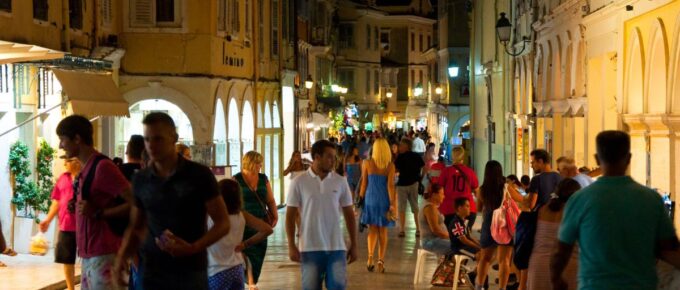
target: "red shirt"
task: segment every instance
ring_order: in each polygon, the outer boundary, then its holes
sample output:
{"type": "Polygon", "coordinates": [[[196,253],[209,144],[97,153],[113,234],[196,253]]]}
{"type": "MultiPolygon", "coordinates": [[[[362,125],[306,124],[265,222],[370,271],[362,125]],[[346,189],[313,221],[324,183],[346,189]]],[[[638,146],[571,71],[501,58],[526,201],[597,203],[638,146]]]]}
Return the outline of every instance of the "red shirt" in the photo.
{"type": "Polygon", "coordinates": [[[446,165],[442,162],[436,162],[429,167],[429,170],[430,180],[432,184],[438,183],[439,180],[441,175],[446,167],[446,165]]]}
{"type": "Polygon", "coordinates": [[[59,206],[58,213],[58,223],[60,231],[72,232],[76,232],[76,220],[75,213],[68,212],[68,204],[73,196],[73,186],[71,173],[65,171],[58,179],[51,194],[51,199],[56,200],[59,206]]]}
{"type": "MultiPolygon", "coordinates": [[[[120,246],[121,242],[121,237],[116,236],[110,229],[106,220],[76,214],[76,235],[78,250],[78,255],[83,258],[88,258],[116,253],[120,246]]],[[[95,176],[92,182],[88,203],[96,209],[102,209],[112,206],[113,199],[128,189],[130,185],[118,168],[111,160],[105,159],[99,162],[95,171],[95,176]]],[[[85,181],[93,162],[95,156],[101,154],[97,152],[91,156],[83,168],[78,184],[82,187],[85,181]]],[[[82,195],[78,194],[78,201],[82,200],[82,195]]]]}
{"type": "Polygon", "coordinates": [[[461,197],[466,197],[470,201],[471,213],[477,213],[476,206],[472,192],[472,190],[479,187],[479,183],[475,173],[472,169],[464,165],[457,165],[447,167],[443,170],[438,181],[439,184],[444,187],[445,191],[444,199],[439,208],[440,212],[444,215],[455,214],[454,201],[455,199],[461,197]]]}

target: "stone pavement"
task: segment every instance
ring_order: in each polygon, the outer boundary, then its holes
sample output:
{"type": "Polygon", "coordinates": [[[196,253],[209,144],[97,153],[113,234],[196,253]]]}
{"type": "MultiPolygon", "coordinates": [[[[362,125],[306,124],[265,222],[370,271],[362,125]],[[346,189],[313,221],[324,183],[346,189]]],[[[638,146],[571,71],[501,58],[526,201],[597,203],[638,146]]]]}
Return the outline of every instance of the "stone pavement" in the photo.
{"type": "MultiPolygon", "coordinates": [[[[429,280],[438,262],[431,256],[426,262],[424,283],[415,287],[412,283],[416,260],[416,250],[419,243],[415,236],[415,229],[412,214],[408,213],[407,221],[406,238],[399,238],[397,227],[389,230],[388,252],[385,261],[386,272],[382,274],[367,271],[365,266],[367,257],[367,232],[358,234],[359,260],[348,266],[349,280],[348,289],[447,289],[443,288],[430,287],[429,280]]],[[[0,269],[0,289],[4,290],[43,289],[64,289],[58,287],[59,283],[63,283],[63,274],[61,266],[52,262],[53,257],[49,254],[43,257],[27,255],[20,255],[16,257],[0,256],[0,259],[10,267],[0,269]]],[[[288,258],[287,245],[285,233],[285,210],[281,209],[279,213],[281,218],[273,234],[269,238],[269,246],[262,276],[258,284],[260,290],[300,289],[301,283],[299,264],[291,262],[288,258]]],[[[482,220],[478,218],[472,233],[478,237],[478,231],[482,220]]],[[[78,274],[81,269],[77,268],[78,274]]]]}
{"type": "MultiPolygon", "coordinates": [[[[25,254],[20,254],[14,257],[4,256],[0,256],[0,260],[9,267],[0,268],[0,289],[5,290],[24,290],[47,289],[64,289],[65,285],[62,265],[54,263],[52,250],[46,256],[37,256],[25,254]]],[[[80,266],[76,265],[76,275],[80,275],[80,266]]]]}
{"type": "MultiPolygon", "coordinates": [[[[415,236],[415,225],[411,214],[407,212],[407,220],[406,237],[398,238],[398,227],[390,229],[388,233],[389,237],[385,262],[385,274],[380,274],[366,271],[367,249],[367,231],[358,234],[359,257],[356,262],[348,266],[348,289],[446,289],[448,288],[431,287],[428,282],[437,265],[436,258],[429,257],[426,264],[423,283],[414,287],[413,281],[416,259],[416,252],[420,242],[415,236]]],[[[288,260],[287,243],[285,232],[285,211],[281,209],[279,213],[280,219],[274,232],[269,238],[269,245],[262,275],[258,284],[259,289],[264,290],[295,289],[301,289],[301,282],[299,265],[288,260]]],[[[481,226],[481,218],[478,218],[472,233],[478,238],[478,230],[481,226]]]]}

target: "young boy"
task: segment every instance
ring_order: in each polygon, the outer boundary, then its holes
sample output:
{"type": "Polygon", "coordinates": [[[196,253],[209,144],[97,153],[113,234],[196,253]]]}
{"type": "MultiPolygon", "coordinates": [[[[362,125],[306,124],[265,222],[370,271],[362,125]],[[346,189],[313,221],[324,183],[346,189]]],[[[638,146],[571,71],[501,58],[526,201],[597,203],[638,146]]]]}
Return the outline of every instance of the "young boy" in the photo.
{"type": "Polygon", "coordinates": [[[454,200],[454,205],[456,212],[454,217],[448,226],[449,236],[451,243],[451,249],[456,254],[463,254],[474,258],[479,251],[480,251],[481,247],[478,241],[474,240],[470,235],[469,231],[465,224],[465,220],[470,214],[470,204],[468,199],[464,197],[461,197],[454,200]]]}

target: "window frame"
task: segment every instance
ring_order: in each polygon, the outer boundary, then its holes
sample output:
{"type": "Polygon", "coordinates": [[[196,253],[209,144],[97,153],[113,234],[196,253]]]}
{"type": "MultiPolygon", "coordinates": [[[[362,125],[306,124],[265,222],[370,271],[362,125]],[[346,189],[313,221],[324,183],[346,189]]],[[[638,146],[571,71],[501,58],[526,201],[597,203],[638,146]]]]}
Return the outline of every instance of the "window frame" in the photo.
{"type": "Polygon", "coordinates": [[[80,31],[84,30],[83,29],[84,21],[83,0],[68,0],[69,2],[69,29],[80,31]],[[80,5],[79,10],[78,9],[80,18],[77,26],[74,26],[75,23],[72,11],[75,11],[73,6],[77,6],[72,4],[76,1],[78,1],[80,5]]]}
{"type": "Polygon", "coordinates": [[[126,19],[124,26],[124,32],[148,32],[171,33],[186,33],[186,9],[185,0],[174,0],[174,12],[175,10],[174,22],[162,22],[159,24],[156,20],[156,8],[157,0],[129,0],[122,2],[124,3],[122,19],[126,19]],[[137,1],[144,1],[150,5],[149,19],[143,20],[138,20],[137,17],[139,12],[136,9],[137,1]]]}
{"type": "MultiPolygon", "coordinates": [[[[0,13],[6,13],[11,14],[12,12],[12,0],[0,0],[0,3],[6,3],[7,5],[7,7],[6,8],[0,8],[0,13]]],[[[0,5],[0,7],[2,7],[2,5],[0,5]]]]}

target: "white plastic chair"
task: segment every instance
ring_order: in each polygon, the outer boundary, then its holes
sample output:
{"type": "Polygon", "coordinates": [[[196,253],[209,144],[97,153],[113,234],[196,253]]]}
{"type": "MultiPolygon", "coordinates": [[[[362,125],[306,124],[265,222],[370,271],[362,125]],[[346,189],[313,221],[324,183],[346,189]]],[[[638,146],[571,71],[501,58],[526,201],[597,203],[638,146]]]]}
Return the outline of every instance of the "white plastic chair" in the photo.
{"type": "Polygon", "coordinates": [[[420,247],[417,251],[417,257],[415,270],[413,282],[414,285],[418,284],[422,278],[424,268],[425,264],[425,260],[428,255],[436,256],[436,254],[432,252],[430,252],[421,248],[420,247]]]}
{"type": "Polygon", "coordinates": [[[463,262],[464,261],[472,259],[468,256],[464,255],[454,255],[455,265],[453,284],[452,290],[456,290],[458,289],[458,285],[460,274],[460,269],[463,262]]]}

